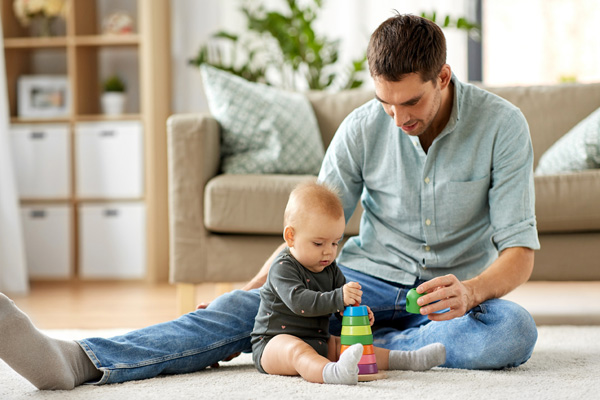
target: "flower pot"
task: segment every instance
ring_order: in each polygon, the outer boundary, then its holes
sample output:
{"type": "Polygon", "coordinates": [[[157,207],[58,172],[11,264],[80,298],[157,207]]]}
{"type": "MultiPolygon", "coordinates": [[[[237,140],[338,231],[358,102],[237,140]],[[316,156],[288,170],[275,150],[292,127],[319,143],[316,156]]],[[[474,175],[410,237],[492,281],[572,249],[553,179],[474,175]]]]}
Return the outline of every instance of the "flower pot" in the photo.
{"type": "Polygon", "coordinates": [[[120,92],[106,92],[102,94],[101,101],[102,110],[104,114],[111,115],[118,115],[123,114],[124,110],[126,97],[124,93],[120,92]]]}

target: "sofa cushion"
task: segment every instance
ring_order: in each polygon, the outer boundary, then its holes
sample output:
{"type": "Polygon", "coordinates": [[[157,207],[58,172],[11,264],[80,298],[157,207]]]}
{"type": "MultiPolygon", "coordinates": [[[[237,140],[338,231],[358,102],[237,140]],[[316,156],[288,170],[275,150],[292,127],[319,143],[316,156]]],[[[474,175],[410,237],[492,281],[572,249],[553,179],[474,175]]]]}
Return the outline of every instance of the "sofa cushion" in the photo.
{"type": "Polygon", "coordinates": [[[305,95],[279,89],[262,84],[249,82],[242,78],[210,66],[203,64],[201,70],[204,87],[211,113],[222,127],[221,157],[222,161],[221,167],[223,172],[237,174],[263,173],[302,174],[318,174],[324,154],[324,150],[316,118],[310,104],[305,95]]]}
{"type": "Polygon", "coordinates": [[[600,207],[598,206],[600,197],[600,170],[589,170],[581,172],[542,176],[535,176],[536,206],[536,214],[539,233],[587,231],[600,231],[600,207]]]}
{"type": "MultiPolygon", "coordinates": [[[[205,195],[204,224],[209,231],[220,233],[280,235],[283,228],[283,215],[289,194],[298,183],[317,178],[311,175],[258,175],[252,174],[246,175],[224,174],[211,179],[206,186],[205,195]]],[[[592,170],[577,173],[542,176],[535,176],[536,200],[536,211],[539,233],[550,233],[600,230],[600,208],[596,206],[600,197],[600,170],[592,170]]],[[[359,204],[346,229],[346,236],[358,234],[362,209],[359,204]]]]}
{"type": "MultiPolygon", "coordinates": [[[[283,233],[283,216],[289,195],[293,188],[298,184],[307,180],[316,180],[316,176],[308,175],[258,175],[254,174],[246,175],[223,174],[211,179],[206,186],[205,195],[204,223],[206,228],[212,232],[227,233],[261,234],[278,235],[283,233]]],[[[357,206],[357,210],[349,222],[346,231],[346,235],[354,235],[358,233],[360,215],[363,210],[357,206]]]]}
{"type": "Polygon", "coordinates": [[[314,110],[319,126],[324,146],[327,148],[339,126],[348,114],[375,97],[374,89],[351,89],[338,92],[318,91],[313,91],[307,92],[307,96],[314,110]]]}
{"type": "Polygon", "coordinates": [[[599,108],[579,123],[562,137],[543,154],[536,169],[536,174],[544,175],[585,170],[587,169],[600,168],[600,108],[599,108]]]}

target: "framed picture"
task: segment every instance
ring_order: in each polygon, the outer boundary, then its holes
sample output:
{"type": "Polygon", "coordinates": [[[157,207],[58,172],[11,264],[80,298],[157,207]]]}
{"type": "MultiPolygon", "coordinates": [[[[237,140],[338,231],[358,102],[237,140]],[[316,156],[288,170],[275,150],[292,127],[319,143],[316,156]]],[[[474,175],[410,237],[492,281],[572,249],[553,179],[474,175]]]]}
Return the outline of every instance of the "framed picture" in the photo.
{"type": "Polygon", "coordinates": [[[46,118],[65,117],[69,115],[70,109],[70,96],[68,78],[67,76],[51,75],[25,75],[18,78],[18,113],[19,117],[34,118],[46,118]]]}

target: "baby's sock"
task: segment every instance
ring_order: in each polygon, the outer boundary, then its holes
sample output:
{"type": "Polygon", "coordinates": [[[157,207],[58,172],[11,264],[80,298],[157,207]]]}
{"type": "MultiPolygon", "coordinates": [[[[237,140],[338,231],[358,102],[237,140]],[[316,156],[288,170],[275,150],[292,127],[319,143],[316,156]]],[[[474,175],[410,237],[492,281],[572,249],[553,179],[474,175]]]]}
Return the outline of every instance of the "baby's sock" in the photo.
{"type": "Polygon", "coordinates": [[[325,365],[323,372],[323,382],[329,384],[338,384],[355,385],[358,381],[358,365],[363,353],[363,344],[354,344],[344,351],[340,356],[338,362],[331,362],[325,365]]]}
{"type": "Polygon", "coordinates": [[[445,346],[440,343],[434,343],[413,351],[390,351],[389,356],[389,370],[405,370],[422,371],[427,370],[444,363],[446,359],[446,353],[445,346]]]}
{"type": "Polygon", "coordinates": [[[39,389],[71,389],[89,380],[99,380],[102,374],[93,364],[82,349],[76,342],[59,340],[47,336],[35,328],[30,319],[7,297],[0,293],[0,359],[4,360],[8,365],[39,389]]]}

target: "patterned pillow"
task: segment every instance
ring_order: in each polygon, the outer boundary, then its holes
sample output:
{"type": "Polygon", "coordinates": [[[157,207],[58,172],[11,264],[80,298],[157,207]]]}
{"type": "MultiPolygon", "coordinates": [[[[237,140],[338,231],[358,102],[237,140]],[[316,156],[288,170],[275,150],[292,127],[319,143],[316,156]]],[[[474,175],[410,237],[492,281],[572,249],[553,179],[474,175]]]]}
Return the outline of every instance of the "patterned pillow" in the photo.
{"type": "Polygon", "coordinates": [[[541,157],[535,172],[538,175],[545,175],[585,170],[588,169],[600,168],[600,108],[599,108],[579,123],[549,148],[541,157]]]}
{"type": "Polygon", "coordinates": [[[237,76],[204,64],[200,68],[210,111],[222,128],[221,153],[221,165],[223,173],[240,174],[318,174],[324,154],[323,144],[314,112],[308,100],[303,94],[286,91],[262,84],[249,82],[237,76]]]}

